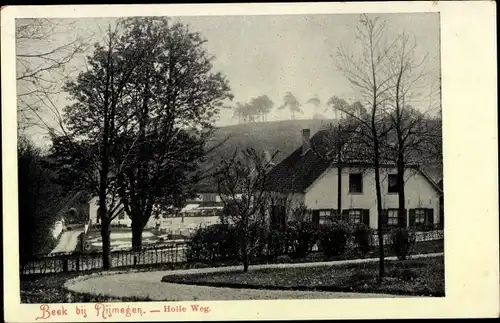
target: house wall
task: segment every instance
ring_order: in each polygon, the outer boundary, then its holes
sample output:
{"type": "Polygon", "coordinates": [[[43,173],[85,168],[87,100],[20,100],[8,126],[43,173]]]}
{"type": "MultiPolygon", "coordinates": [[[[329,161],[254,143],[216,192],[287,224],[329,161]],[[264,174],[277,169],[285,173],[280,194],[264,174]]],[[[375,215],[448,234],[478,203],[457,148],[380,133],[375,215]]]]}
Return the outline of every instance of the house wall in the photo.
{"type": "MultiPolygon", "coordinates": [[[[377,208],[375,182],[375,173],[373,169],[366,169],[350,167],[342,169],[342,209],[349,209],[353,208],[366,209],[370,209],[370,227],[377,228],[378,224],[377,219],[377,208]],[[363,193],[349,193],[349,173],[363,173],[363,193]]],[[[434,210],[434,224],[439,223],[439,202],[440,194],[424,176],[416,170],[412,169],[407,169],[405,173],[405,191],[406,209],[421,208],[429,208],[434,210]]],[[[325,209],[337,209],[337,168],[331,168],[324,173],[306,190],[304,201],[305,205],[310,209],[314,210],[325,209]]],[[[381,169],[382,209],[394,209],[398,208],[398,193],[388,193],[388,174],[397,174],[396,168],[392,169],[381,169]]],[[[406,223],[409,223],[409,212],[407,212],[406,219],[406,223]]]]}

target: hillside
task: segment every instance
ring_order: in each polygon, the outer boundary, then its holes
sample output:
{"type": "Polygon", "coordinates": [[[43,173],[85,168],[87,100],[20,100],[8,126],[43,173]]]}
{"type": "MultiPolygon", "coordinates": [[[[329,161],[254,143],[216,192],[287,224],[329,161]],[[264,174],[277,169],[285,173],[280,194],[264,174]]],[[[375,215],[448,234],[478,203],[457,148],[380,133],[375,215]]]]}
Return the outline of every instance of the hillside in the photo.
{"type": "MultiPolygon", "coordinates": [[[[259,122],[234,125],[218,128],[209,142],[208,146],[222,144],[207,155],[202,165],[205,174],[209,174],[214,170],[214,166],[219,163],[221,159],[226,159],[231,158],[237,149],[242,150],[249,148],[253,148],[260,152],[266,150],[272,153],[277,152],[274,162],[278,163],[290,154],[302,144],[302,129],[311,129],[311,136],[320,130],[327,128],[330,124],[335,123],[335,120],[318,119],[311,119],[307,120],[293,120],[266,122],[259,122]]],[[[424,168],[436,182],[442,177],[442,171],[439,165],[426,165],[424,168]]],[[[198,189],[204,191],[216,191],[213,179],[208,176],[197,185],[198,189]]]]}
{"type": "Polygon", "coordinates": [[[321,129],[327,128],[329,124],[335,122],[333,120],[310,119],[312,120],[293,120],[269,122],[248,123],[223,127],[216,130],[212,142],[214,144],[222,142],[227,139],[222,146],[218,147],[214,155],[221,157],[230,157],[237,148],[241,150],[249,148],[253,148],[259,151],[267,150],[271,153],[278,151],[276,158],[278,162],[288,155],[302,143],[301,133],[302,129],[311,129],[311,135],[321,129]]]}

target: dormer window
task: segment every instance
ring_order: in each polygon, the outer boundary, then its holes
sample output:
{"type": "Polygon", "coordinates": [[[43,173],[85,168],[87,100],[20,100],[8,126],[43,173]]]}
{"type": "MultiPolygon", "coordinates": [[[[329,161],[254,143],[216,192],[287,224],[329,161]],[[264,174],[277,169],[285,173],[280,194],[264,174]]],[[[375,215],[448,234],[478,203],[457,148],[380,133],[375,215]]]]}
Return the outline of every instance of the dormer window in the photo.
{"type": "Polygon", "coordinates": [[[388,193],[397,193],[399,192],[398,187],[398,175],[396,174],[389,174],[388,177],[388,193]]]}

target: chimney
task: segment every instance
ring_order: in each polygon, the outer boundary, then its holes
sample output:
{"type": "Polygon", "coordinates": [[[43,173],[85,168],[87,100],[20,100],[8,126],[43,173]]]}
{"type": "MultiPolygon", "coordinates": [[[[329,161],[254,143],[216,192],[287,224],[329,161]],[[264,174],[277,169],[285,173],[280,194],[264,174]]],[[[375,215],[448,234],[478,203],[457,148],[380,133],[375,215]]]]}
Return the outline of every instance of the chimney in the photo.
{"type": "Polygon", "coordinates": [[[305,155],[310,148],[310,129],[302,129],[302,155],[305,155]]]}

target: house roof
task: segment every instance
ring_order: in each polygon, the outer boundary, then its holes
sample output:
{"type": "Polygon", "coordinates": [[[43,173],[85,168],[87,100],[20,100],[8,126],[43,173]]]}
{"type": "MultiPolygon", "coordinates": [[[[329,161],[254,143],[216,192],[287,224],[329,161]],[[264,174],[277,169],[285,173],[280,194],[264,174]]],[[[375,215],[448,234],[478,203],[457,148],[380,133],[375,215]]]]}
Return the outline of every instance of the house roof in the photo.
{"type": "MultiPolygon", "coordinates": [[[[292,153],[278,164],[269,172],[266,186],[269,190],[283,192],[302,192],[310,186],[330,165],[330,161],[319,153],[309,149],[306,154],[302,154],[302,147],[299,147],[292,153]]],[[[311,147],[319,148],[323,151],[328,151],[328,136],[329,132],[325,130],[321,130],[310,139],[311,147]]]]}
{"type": "MultiPolygon", "coordinates": [[[[335,156],[329,156],[330,152],[335,151],[334,133],[329,130],[321,130],[309,139],[311,148],[304,155],[302,146],[297,149],[277,165],[269,172],[268,177],[267,189],[271,191],[287,193],[294,193],[303,192],[330,167],[336,166],[335,160],[335,156]]],[[[342,164],[345,167],[373,167],[372,154],[360,140],[356,140],[355,134],[350,140],[343,150],[342,156],[344,161],[342,164]]],[[[435,179],[426,172],[423,168],[416,165],[407,165],[407,168],[413,168],[418,170],[430,183],[438,192],[443,192],[435,179]]],[[[380,167],[389,168],[395,167],[394,163],[382,153],[380,163],[380,167]]],[[[431,167],[430,170],[436,170],[431,167]]]]}

